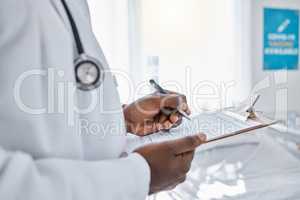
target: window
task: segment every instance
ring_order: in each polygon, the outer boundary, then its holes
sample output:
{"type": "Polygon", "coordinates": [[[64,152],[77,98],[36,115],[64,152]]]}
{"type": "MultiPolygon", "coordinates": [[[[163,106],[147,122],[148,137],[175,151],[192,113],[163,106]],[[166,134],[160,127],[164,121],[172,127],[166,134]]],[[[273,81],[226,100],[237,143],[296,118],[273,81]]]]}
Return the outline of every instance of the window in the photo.
{"type": "Polygon", "coordinates": [[[169,89],[176,90],[187,95],[193,110],[198,111],[202,109],[216,109],[237,104],[246,98],[249,93],[251,85],[250,56],[249,43],[250,39],[250,1],[233,0],[220,1],[216,0],[108,0],[89,0],[94,31],[105,53],[111,67],[116,73],[119,83],[119,89],[122,102],[129,102],[147,93],[148,79],[152,77],[158,79],[162,85],[169,89]]]}
{"type": "Polygon", "coordinates": [[[249,25],[245,10],[249,12],[249,7],[243,8],[247,1],[235,0],[220,1],[214,0],[129,0],[130,6],[135,18],[131,17],[129,22],[132,24],[131,35],[140,41],[132,41],[131,51],[132,55],[131,59],[136,59],[132,64],[132,69],[140,74],[135,82],[142,83],[150,78],[158,79],[165,87],[179,91],[187,95],[194,110],[209,109],[216,109],[222,107],[230,106],[243,100],[249,92],[250,88],[250,71],[248,58],[250,57],[248,53],[247,34],[249,34],[249,25]]]}

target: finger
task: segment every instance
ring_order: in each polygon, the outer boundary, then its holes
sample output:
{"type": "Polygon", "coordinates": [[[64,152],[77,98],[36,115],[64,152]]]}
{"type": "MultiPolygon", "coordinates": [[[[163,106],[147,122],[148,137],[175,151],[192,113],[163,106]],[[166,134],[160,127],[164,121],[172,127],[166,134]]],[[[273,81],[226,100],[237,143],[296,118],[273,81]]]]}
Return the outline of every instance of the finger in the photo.
{"type": "Polygon", "coordinates": [[[185,101],[184,100],[182,96],[174,94],[168,94],[166,95],[162,95],[161,104],[161,108],[168,108],[177,109],[180,104],[183,104],[181,103],[185,101]]]}
{"type": "Polygon", "coordinates": [[[181,94],[176,92],[170,91],[167,90],[167,94],[155,93],[153,94],[161,96],[162,98],[167,97],[167,98],[170,97],[178,97],[181,103],[184,103],[186,107],[185,109],[190,112],[190,110],[187,103],[187,99],[185,95],[181,94]]]}
{"type": "Polygon", "coordinates": [[[172,116],[168,117],[164,115],[161,116],[159,122],[157,122],[156,129],[159,130],[169,130],[173,128],[175,128],[180,125],[180,124],[182,121],[182,117],[177,114],[176,114],[177,116],[176,117],[172,116]]]}
{"type": "MultiPolygon", "coordinates": [[[[182,102],[181,100],[181,102],[185,104],[188,105],[187,102],[187,99],[185,95],[181,94],[176,92],[170,91],[167,90],[168,94],[179,95],[177,96],[181,97],[182,102]]],[[[188,106],[187,107],[188,111],[189,110],[188,106]]]]}
{"type": "Polygon", "coordinates": [[[168,116],[163,114],[162,113],[159,117],[159,123],[162,124],[168,120],[168,116]]]}
{"type": "Polygon", "coordinates": [[[168,117],[167,115],[161,114],[159,117],[158,123],[165,129],[170,129],[178,126],[182,120],[182,116],[178,113],[173,113],[168,117]]]}
{"type": "Polygon", "coordinates": [[[164,122],[162,126],[163,126],[163,129],[168,130],[172,128],[173,124],[171,121],[168,120],[164,122]]]}
{"type": "Polygon", "coordinates": [[[178,95],[177,98],[177,102],[174,101],[176,100],[172,98],[175,98],[170,96],[170,98],[165,101],[167,106],[170,106],[170,108],[177,109],[182,111],[189,115],[191,114],[191,111],[187,103],[186,97],[183,95],[178,95]],[[173,105],[169,105],[170,102],[171,104],[173,105]],[[169,102],[167,100],[171,101],[169,102]],[[177,108],[176,106],[177,104],[177,108]]]}
{"type": "Polygon", "coordinates": [[[170,115],[169,120],[172,124],[176,124],[180,119],[181,116],[177,113],[174,113],[170,115]]]}
{"type": "Polygon", "coordinates": [[[189,152],[194,150],[204,142],[205,142],[206,138],[207,137],[203,134],[199,134],[199,135],[190,136],[180,139],[175,140],[171,142],[169,142],[173,150],[175,155],[178,155],[189,152]]]}
{"type": "Polygon", "coordinates": [[[179,120],[174,124],[173,124],[172,128],[175,128],[182,124],[183,118],[180,116],[179,120]]]}
{"type": "Polygon", "coordinates": [[[134,133],[139,136],[146,136],[153,133],[157,132],[158,130],[152,126],[148,126],[148,125],[146,126],[138,126],[134,129],[134,133]]]}
{"type": "Polygon", "coordinates": [[[154,124],[154,128],[156,131],[154,132],[156,132],[160,131],[164,129],[164,127],[162,123],[157,122],[154,124]]]}
{"type": "Polygon", "coordinates": [[[161,104],[161,108],[162,110],[166,108],[177,109],[178,109],[188,114],[189,116],[191,113],[191,111],[187,103],[186,97],[184,95],[172,94],[165,94],[167,95],[162,95],[161,104]]]}
{"type": "Polygon", "coordinates": [[[154,121],[148,120],[146,121],[142,124],[137,124],[134,129],[136,133],[138,133],[139,136],[143,136],[151,134],[157,132],[162,129],[162,126],[158,123],[154,121]]]}
{"type": "Polygon", "coordinates": [[[158,131],[165,130],[170,130],[174,125],[169,119],[166,115],[161,114],[159,117],[159,119],[156,123],[156,128],[158,131]]]}
{"type": "Polygon", "coordinates": [[[178,107],[178,109],[179,109],[189,115],[191,114],[191,111],[187,103],[185,102],[181,103],[178,107]]]}

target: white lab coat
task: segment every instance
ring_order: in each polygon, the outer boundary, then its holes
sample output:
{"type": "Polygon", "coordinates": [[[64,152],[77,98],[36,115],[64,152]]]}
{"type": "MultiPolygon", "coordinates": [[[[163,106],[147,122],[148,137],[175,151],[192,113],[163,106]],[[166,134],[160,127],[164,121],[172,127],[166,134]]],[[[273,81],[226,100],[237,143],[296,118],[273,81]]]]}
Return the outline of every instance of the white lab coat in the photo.
{"type": "MultiPolygon", "coordinates": [[[[126,145],[126,134],[120,101],[111,74],[107,72],[104,84],[98,89],[99,96],[97,106],[90,112],[86,114],[69,113],[74,108],[66,103],[67,94],[61,96],[61,88],[68,92],[68,83],[75,83],[73,61],[76,56],[76,50],[70,25],[60,0],[0,0],[0,131],[0,200],[7,200],[51,200],[55,199],[72,200],[94,199],[101,200],[136,200],[145,199],[148,193],[150,178],[150,171],[146,161],[139,154],[132,154],[124,158],[120,157],[126,145]],[[21,75],[31,70],[46,71],[46,74],[30,76],[21,81],[21,75]],[[25,108],[35,109],[36,113],[29,113],[25,108]],[[50,87],[48,81],[53,79],[54,85],[50,87]],[[96,131],[87,131],[86,125],[92,130],[96,127],[96,131]],[[22,83],[18,91],[18,80],[22,83]],[[54,71],[54,76],[46,77],[54,71]]],[[[66,0],[69,6],[78,27],[86,52],[102,61],[108,69],[104,56],[92,32],[86,0],[66,0]]],[[[87,107],[91,98],[91,92],[76,91],[74,95],[74,101],[77,107],[87,107]]]]}

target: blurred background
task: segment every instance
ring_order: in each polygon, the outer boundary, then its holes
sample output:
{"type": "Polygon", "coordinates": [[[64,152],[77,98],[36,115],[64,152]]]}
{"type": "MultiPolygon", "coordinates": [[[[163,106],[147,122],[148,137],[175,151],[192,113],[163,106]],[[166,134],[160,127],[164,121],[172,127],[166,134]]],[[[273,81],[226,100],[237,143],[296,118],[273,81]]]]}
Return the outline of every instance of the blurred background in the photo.
{"type": "Polygon", "coordinates": [[[263,97],[258,106],[268,112],[275,112],[276,105],[292,111],[300,112],[300,95],[297,91],[297,86],[300,81],[300,70],[272,70],[268,71],[263,69],[263,12],[265,7],[300,9],[300,1],[294,0],[183,0],[89,0],[94,31],[105,52],[111,68],[115,69],[118,80],[122,102],[127,103],[147,93],[148,82],[149,78],[154,78],[167,87],[186,94],[194,110],[209,109],[238,105],[255,92],[259,92],[263,97]],[[283,96],[281,100],[276,99],[276,95],[283,96]],[[198,100],[192,100],[196,94],[198,100]]]}
{"type": "MultiPolygon", "coordinates": [[[[300,80],[299,61],[299,20],[300,0],[294,0],[89,0],[93,28],[118,81],[118,86],[122,102],[127,103],[150,92],[148,80],[154,79],[160,82],[166,88],[186,94],[190,105],[195,113],[205,110],[214,110],[229,107],[236,107],[246,103],[253,95],[260,94],[261,98],[257,105],[257,109],[268,116],[278,119],[285,119],[290,127],[300,131],[300,94],[299,90],[300,80]],[[290,35],[297,55],[292,56],[298,59],[292,66],[288,66],[290,59],[283,56],[278,58],[288,61],[282,63],[275,59],[275,64],[282,64],[274,67],[272,63],[272,58],[266,56],[268,43],[279,44],[272,41],[266,42],[268,29],[275,22],[285,15],[295,17],[290,19],[283,20],[282,24],[278,24],[277,36],[285,30],[291,31],[290,35]],[[274,14],[269,17],[269,11],[274,14]],[[298,20],[294,20],[298,15],[298,20]]],[[[199,199],[215,199],[235,196],[246,192],[245,182],[239,179],[238,175],[234,175],[234,171],[242,167],[241,163],[236,160],[231,164],[221,163],[206,169],[205,173],[198,167],[204,165],[204,161],[200,161],[191,175],[194,181],[205,180],[209,182],[213,176],[221,176],[220,170],[236,181],[232,186],[225,185],[220,182],[215,182],[209,186],[203,182],[194,193],[198,195],[199,199]]],[[[162,194],[158,199],[196,199],[195,195],[190,197],[175,192],[162,194]]],[[[190,180],[189,185],[197,184],[190,180]]],[[[194,188],[184,186],[188,190],[194,188]]],[[[279,42],[285,40],[279,37],[279,42]]],[[[248,199],[260,199],[253,197],[248,199]]]]}

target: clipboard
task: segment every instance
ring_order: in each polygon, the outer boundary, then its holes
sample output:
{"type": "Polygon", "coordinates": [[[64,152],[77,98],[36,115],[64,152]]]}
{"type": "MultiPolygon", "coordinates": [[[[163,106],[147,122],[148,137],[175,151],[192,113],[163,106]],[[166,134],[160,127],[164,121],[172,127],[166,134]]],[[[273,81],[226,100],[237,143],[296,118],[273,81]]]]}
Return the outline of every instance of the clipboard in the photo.
{"type": "Polygon", "coordinates": [[[213,138],[210,139],[203,143],[204,144],[213,143],[211,142],[219,141],[224,139],[233,137],[244,134],[248,134],[252,132],[252,134],[254,130],[257,130],[269,127],[278,123],[279,123],[279,121],[275,121],[270,123],[264,124],[262,124],[258,125],[243,129],[230,133],[226,134],[213,138]]]}

